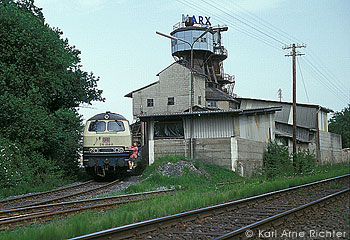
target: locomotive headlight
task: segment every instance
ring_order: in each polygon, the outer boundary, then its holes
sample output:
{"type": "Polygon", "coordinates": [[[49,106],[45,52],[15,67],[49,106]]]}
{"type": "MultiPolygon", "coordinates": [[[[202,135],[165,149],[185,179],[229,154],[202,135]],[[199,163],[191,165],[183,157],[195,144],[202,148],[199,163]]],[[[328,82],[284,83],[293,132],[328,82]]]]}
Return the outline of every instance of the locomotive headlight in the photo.
{"type": "Polygon", "coordinates": [[[114,151],[117,153],[123,153],[124,151],[125,150],[121,147],[118,147],[114,148],[114,151]]]}

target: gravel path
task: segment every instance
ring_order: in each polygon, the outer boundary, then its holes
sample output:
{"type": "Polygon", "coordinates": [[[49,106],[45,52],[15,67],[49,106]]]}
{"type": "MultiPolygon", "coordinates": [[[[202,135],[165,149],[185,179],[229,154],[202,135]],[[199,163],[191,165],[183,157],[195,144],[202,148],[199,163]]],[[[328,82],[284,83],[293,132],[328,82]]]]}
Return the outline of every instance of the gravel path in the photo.
{"type": "MultiPolygon", "coordinates": [[[[228,210],[218,214],[189,221],[178,223],[163,229],[141,235],[134,239],[160,239],[164,240],[169,239],[212,239],[247,225],[293,208],[320,198],[348,187],[348,178],[347,181],[339,181],[339,183],[335,185],[329,184],[327,185],[317,186],[311,189],[302,189],[287,195],[284,195],[249,206],[234,210],[228,210]]],[[[322,221],[332,221],[332,218],[325,215],[322,221]]],[[[273,239],[272,235],[266,237],[266,239],[273,239]]],[[[260,238],[251,238],[255,240],[260,238]]],[[[309,227],[311,225],[305,225],[309,227]]]]}
{"type": "Polygon", "coordinates": [[[269,228],[262,231],[268,232],[276,232],[278,237],[282,239],[313,239],[311,240],[320,239],[350,239],[350,197],[348,193],[344,198],[339,198],[335,201],[329,204],[323,206],[319,206],[316,211],[309,212],[298,218],[294,218],[287,223],[289,224],[284,223],[276,228],[269,228]]]}

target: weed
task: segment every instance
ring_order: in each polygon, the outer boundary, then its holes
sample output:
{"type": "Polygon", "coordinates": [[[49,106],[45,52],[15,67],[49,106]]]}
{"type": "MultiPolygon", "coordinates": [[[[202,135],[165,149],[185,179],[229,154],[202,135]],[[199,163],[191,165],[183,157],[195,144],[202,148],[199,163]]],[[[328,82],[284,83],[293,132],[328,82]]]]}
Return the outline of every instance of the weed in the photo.
{"type": "Polygon", "coordinates": [[[339,182],[338,181],[334,181],[329,184],[329,186],[333,189],[339,189],[341,186],[339,182]]]}
{"type": "MultiPolygon", "coordinates": [[[[206,206],[220,202],[264,193],[282,189],[339,175],[344,174],[349,172],[349,164],[337,164],[317,167],[317,174],[303,176],[285,177],[279,177],[261,182],[259,178],[243,178],[232,172],[219,167],[200,163],[194,163],[207,171],[209,175],[208,177],[191,173],[185,173],[180,177],[168,177],[157,174],[156,170],[158,166],[173,161],[186,160],[182,157],[165,157],[147,168],[140,184],[130,186],[129,188],[124,190],[125,193],[140,192],[157,189],[157,187],[164,186],[169,187],[174,186],[183,191],[176,191],[171,195],[161,195],[154,198],[117,207],[115,209],[99,213],[87,212],[77,215],[68,217],[63,220],[56,220],[46,224],[35,225],[28,227],[24,227],[11,231],[0,231],[0,239],[20,240],[25,239],[63,239],[90,233],[96,231],[162,216],[168,215],[195,208],[206,206]],[[235,184],[228,184],[219,188],[215,186],[215,183],[222,182],[229,182],[232,181],[242,181],[235,184]]],[[[349,219],[349,215],[346,215],[347,226],[350,226],[349,219]]]]}

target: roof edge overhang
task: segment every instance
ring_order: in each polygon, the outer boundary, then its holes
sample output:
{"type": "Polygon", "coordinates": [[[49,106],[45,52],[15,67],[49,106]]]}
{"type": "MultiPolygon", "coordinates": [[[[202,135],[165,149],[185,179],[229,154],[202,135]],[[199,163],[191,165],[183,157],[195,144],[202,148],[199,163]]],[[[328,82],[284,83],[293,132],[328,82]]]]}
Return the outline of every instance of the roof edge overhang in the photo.
{"type": "Polygon", "coordinates": [[[132,94],[134,93],[145,89],[158,83],[160,82],[158,81],[156,81],[152,83],[140,88],[128,93],[125,95],[123,96],[126,97],[132,98],[132,94]]]}
{"type": "MultiPolygon", "coordinates": [[[[314,131],[314,132],[318,130],[312,127],[309,127],[298,124],[296,125],[299,129],[300,128],[306,129],[310,131],[314,131]]],[[[288,124],[290,123],[283,122],[276,120],[275,122],[279,124],[290,125],[288,126],[293,126],[293,124],[288,124]]]]}
{"type": "MultiPolygon", "coordinates": [[[[285,137],[292,139],[293,139],[293,135],[292,135],[288,133],[276,130],[275,133],[276,136],[285,137]]],[[[311,141],[303,139],[297,136],[297,141],[305,143],[311,143],[311,141]]]]}
{"type": "Polygon", "coordinates": [[[140,115],[137,115],[137,118],[141,119],[150,119],[163,118],[182,117],[191,117],[195,116],[199,117],[205,115],[218,115],[222,114],[237,115],[250,115],[265,114],[269,114],[273,113],[277,111],[281,111],[283,107],[272,107],[268,108],[247,109],[228,110],[210,111],[190,112],[171,113],[165,114],[140,115]]]}
{"type": "MultiPolygon", "coordinates": [[[[259,99],[253,98],[239,97],[235,97],[235,99],[240,100],[251,100],[256,101],[271,102],[285,104],[293,104],[292,102],[280,101],[275,100],[259,99]]],[[[315,107],[323,111],[328,113],[332,113],[334,112],[333,110],[322,106],[317,104],[299,103],[297,103],[297,107],[298,106],[315,107]]]]}

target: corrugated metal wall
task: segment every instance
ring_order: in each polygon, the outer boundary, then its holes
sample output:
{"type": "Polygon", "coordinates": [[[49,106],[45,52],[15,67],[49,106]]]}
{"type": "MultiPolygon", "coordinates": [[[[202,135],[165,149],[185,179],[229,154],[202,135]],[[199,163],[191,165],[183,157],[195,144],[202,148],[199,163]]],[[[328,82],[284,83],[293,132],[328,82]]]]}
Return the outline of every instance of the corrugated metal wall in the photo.
{"type": "Polygon", "coordinates": [[[271,117],[271,114],[265,114],[263,115],[246,115],[240,116],[239,121],[240,136],[241,138],[250,139],[256,141],[267,142],[272,139],[273,141],[274,137],[275,126],[274,121],[274,117],[271,117]]]}
{"type": "MultiPolygon", "coordinates": [[[[197,117],[197,116],[193,118],[193,138],[224,138],[234,136],[234,125],[233,116],[218,115],[214,116],[203,116],[197,117]]],[[[190,138],[190,130],[191,118],[184,118],[184,124],[185,138],[188,139],[190,138]]]]}
{"type": "MultiPolygon", "coordinates": [[[[293,124],[292,121],[293,116],[292,115],[292,104],[289,104],[277,102],[273,102],[254,100],[249,99],[247,100],[243,99],[241,102],[241,109],[250,109],[268,107],[282,106],[282,111],[276,112],[275,121],[284,123],[293,124]]],[[[316,114],[317,108],[312,106],[297,106],[297,125],[309,128],[316,129],[316,114]]]]}

